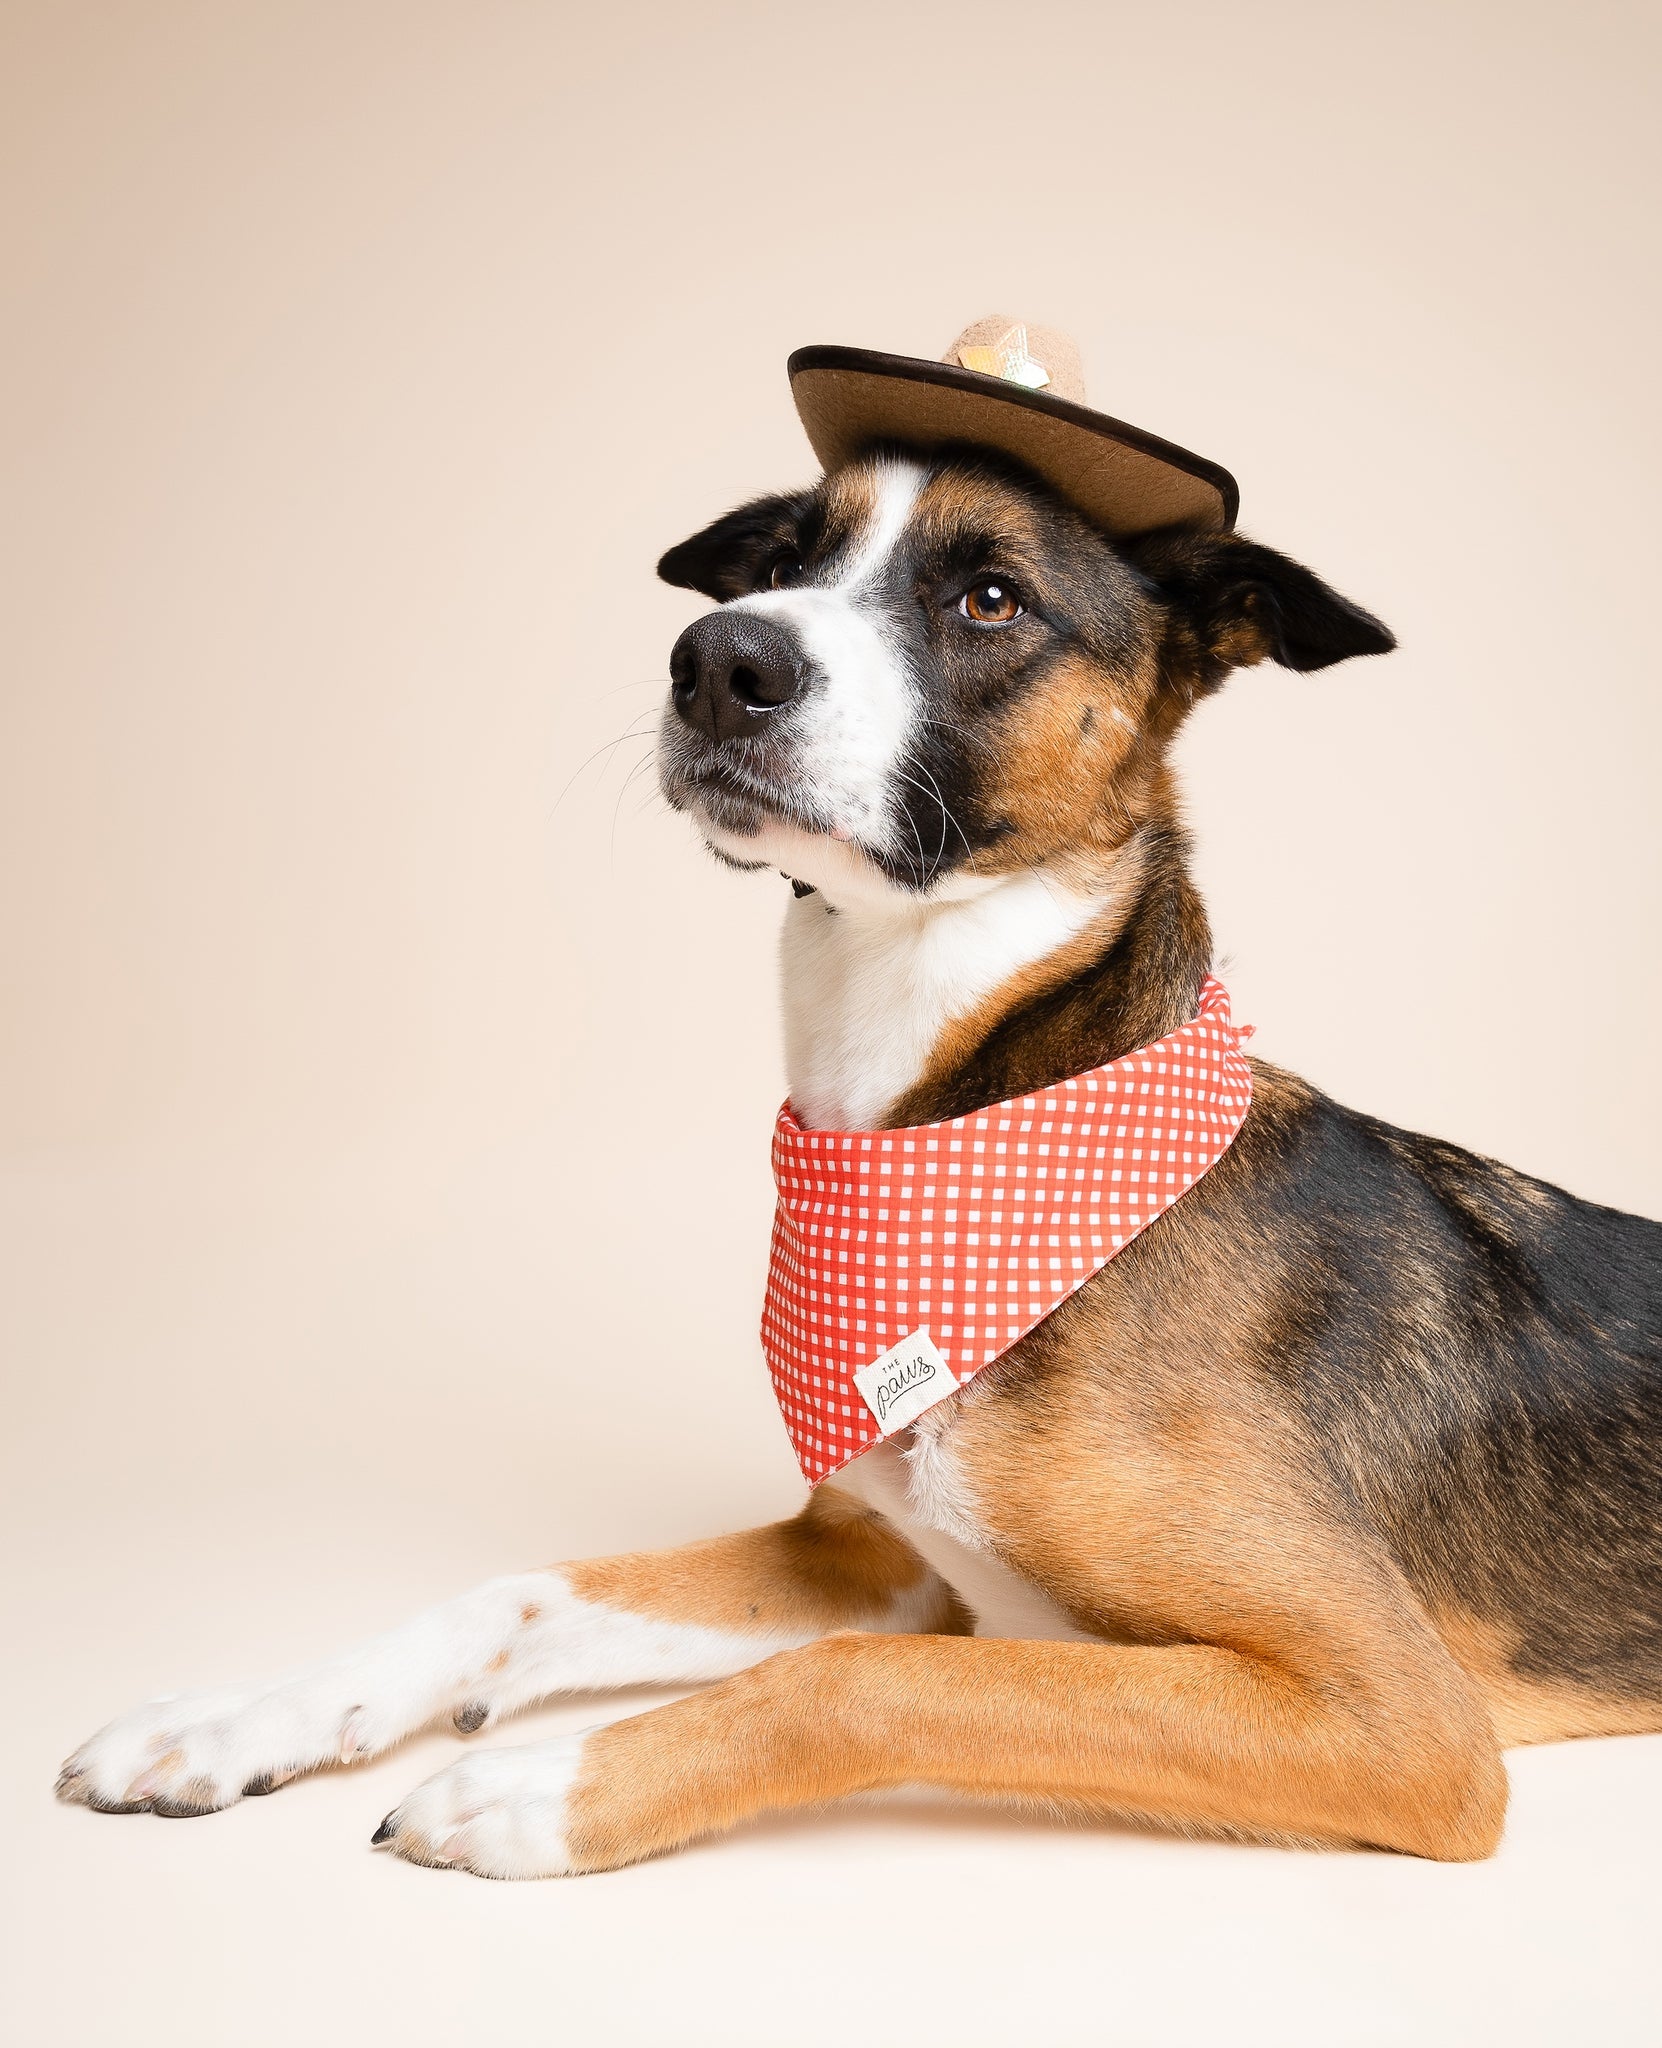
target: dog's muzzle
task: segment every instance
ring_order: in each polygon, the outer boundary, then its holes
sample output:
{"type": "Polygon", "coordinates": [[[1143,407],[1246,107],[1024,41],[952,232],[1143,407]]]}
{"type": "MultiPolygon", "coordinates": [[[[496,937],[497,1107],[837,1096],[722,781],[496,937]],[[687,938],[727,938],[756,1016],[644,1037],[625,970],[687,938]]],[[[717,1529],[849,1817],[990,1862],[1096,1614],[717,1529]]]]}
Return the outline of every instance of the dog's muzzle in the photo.
{"type": "Polygon", "coordinates": [[[717,611],[697,621],[680,636],[671,653],[669,669],[674,707],[681,719],[714,744],[761,735],[771,714],[798,696],[808,677],[808,661],[788,633],[770,621],[750,613],[717,611]]]}

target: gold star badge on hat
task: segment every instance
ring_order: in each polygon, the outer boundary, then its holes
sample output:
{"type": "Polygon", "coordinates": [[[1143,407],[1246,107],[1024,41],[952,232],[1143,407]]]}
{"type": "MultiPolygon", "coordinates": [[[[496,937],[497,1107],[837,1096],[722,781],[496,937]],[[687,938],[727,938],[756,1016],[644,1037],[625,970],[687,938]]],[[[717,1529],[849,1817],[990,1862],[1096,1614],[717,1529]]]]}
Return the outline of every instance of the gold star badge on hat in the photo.
{"type": "Polygon", "coordinates": [[[959,346],[956,355],[961,366],[979,373],[998,377],[1031,389],[1039,389],[1051,383],[1049,372],[1029,352],[1027,327],[1023,324],[1014,324],[989,345],[959,346]]]}

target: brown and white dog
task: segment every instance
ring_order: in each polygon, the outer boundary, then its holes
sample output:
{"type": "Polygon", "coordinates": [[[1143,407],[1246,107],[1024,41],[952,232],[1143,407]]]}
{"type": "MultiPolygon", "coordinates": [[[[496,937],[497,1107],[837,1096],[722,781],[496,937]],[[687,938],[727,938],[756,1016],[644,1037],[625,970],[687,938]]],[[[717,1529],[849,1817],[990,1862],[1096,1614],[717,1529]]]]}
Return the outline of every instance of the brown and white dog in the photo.
{"type": "MultiPolygon", "coordinates": [[[[1662,1229],[1337,1106],[1291,1075],[1257,1062],[1252,1110],[1232,1150],[1175,1208],[961,1393],[845,1469],[792,1521],[671,1551],[562,1565],[495,1580],[336,1660],[278,1681],[145,1705],[96,1734],[65,1766],[61,1794],[102,1811],[204,1814],[312,1769],[365,1757],[442,1718],[467,1733],[550,1695],[661,1681],[711,1681],[679,1702],[557,1741],[477,1751],[415,1788],[375,1835],[403,1857],[503,1877],[604,1870],[760,1814],[905,1782],[1191,1827],[1482,1858],[1502,1832],[1505,1744],[1662,1725],[1662,1229]]],[[[793,878],[783,951],[790,1097],[805,1124],[848,1128],[941,1120],[1093,1068],[1186,1022],[1212,958],[1207,919],[1188,876],[1167,751],[1181,720],[1233,667],[1268,659],[1303,670],[1391,647],[1387,630],[1288,559],[1234,535],[1174,530],[1117,546],[1021,470],[971,455],[875,452],[837,468],[814,490],[745,507],[669,553],[660,572],[722,601],[677,643],[661,751],[663,787],[724,860],[793,878]]]]}

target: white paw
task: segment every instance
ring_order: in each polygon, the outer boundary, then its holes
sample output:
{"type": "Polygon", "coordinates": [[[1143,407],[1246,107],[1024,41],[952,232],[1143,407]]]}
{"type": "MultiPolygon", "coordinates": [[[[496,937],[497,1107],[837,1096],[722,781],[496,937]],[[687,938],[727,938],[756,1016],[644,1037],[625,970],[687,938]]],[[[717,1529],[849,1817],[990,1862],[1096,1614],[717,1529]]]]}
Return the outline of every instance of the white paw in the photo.
{"type": "Polygon", "coordinates": [[[382,1823],[371,1840],[412,1861],[440,1867],[454,1867],[492,1878],[536,1878],[571,1874],[566,1837],[567,1796],[580,1771],[582,1754],[592,1728],[543,1743],[478,1752],[445,1769],[415,1788],[382,1823]]]}
{"type": "Polygon", "coordinates": [[[211,1812],[250,1794],[270,1791],[303,1771],[367,1759],[444,1715],[463,1733],[473,1732],[536,1691],[545,1636],[558,1624],[557,1586],[549,1574],[534,1572],[492,1581],[330,1662],[273,1682],[150,1702],[107,1725],[68,1760],[57,1783],[60,1798],[107,1812],[151,1811],[171,1817],[211,1812]]]}
{"type": "Polygon", "coordinates": [[[403,1731],[379,1726],[367,1706],[343,1693],[338,1683],[313,1678],[273,1686],[158,1699],[123,1715],[98,1732],[65,1763],[56,1788],[60,1798],[105,1812],[149,1811],[165,1817],[193,1817],[275,1789],[303,1771],[368,1756],[403,1731]]]}

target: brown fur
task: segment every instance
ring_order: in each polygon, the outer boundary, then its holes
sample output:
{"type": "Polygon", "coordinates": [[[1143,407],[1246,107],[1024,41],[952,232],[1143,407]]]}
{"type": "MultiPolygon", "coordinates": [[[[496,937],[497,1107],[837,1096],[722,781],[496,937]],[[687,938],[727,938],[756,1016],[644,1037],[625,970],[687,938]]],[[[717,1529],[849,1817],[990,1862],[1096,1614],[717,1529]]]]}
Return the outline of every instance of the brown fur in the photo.
{"type": "MultiPolygon", "coordinates": [[[[557,1569],[579,1596],[640,1614],[740,1632],[772,1633],[878,1624],[897,1594],[915,1589],[929,1575],[923,1562],[886,1522],[834,1488],[821,1488],[798,1516],[783,1522],[658,1553],[640,1553],[563,1565],[557,1569]]],[[[943,1586],[932,1626],[944,1633],[965,1633],[971,1624],[960,1603],[943,1586]]]]}
{"type": "MultiPolygon", "coordinates": [[[[1487,1855],[1496,1846],[1505,1804],[1504,1778],[1483,1726],[1436,1729],[1423,1709],[1398,1733],[1372,1704],[1317,1676],[1198,1642],[1153,1649],[970,1638],[839,1636],[773,1658],[698,1695],[596,1732],[567,1805],[567,1847],[576,1869],[605,1869],[663,1851],[771,1808],[806,1806],[862,1790],[925,1782],[982,1798],[1039,1802],[1090,1817],[1126,1812],[1177,1824],[1367,1843],[1457,1861],[1487,1855]]],[[[1391,1705],[1410,1704],[1405,1687],[1393,1689],[1391,1705]]]]}
{"type": "Polygon", "coordinates": [[[1505,1630],[1455,1607],[1434,1609],[1431,1619],[1443,1641],[1485,1700],[1498,1741],[1504,1748],[1592,1736],[1651,1732],[1660,1720],[1654,1704],[1601,1697],[1575,1685],[1534,1683],[1519,1674],[1516,1662],[1520,1646],[1517,1630],[1505,1630]]]}
{"type": "Polygon", "coordinates": [[[1089,876],[1127,838],[1146,809],[1146,778],[1124,773],[1137,744],[1135,726],[1127,730],[1114,715],[1124,693],[1104,690],[1102,677],[1083,661],[1058,664],[1012,719],[983,780],[984,803],[1016,828],[976,860],[979,873],[1010,873],[1037,865],[1054,866],[1064,879],[1089,876]],[[1112,788],[1117,792],[1113,806],[1103,804],[1101,791],[1112,788]]]}

